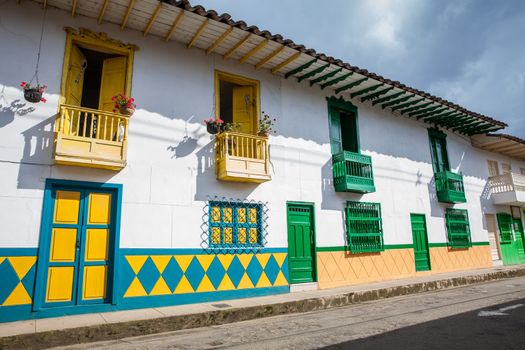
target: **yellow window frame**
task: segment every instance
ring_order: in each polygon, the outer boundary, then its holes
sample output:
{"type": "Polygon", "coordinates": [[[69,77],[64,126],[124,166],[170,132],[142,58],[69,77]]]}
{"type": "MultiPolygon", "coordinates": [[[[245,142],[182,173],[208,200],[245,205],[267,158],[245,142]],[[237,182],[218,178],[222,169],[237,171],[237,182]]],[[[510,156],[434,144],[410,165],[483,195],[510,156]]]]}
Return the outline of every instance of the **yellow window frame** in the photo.
{"type": "Polygon", "coordinates": [[[224,81],[232,83],[243,86],[252,86],[254,89],[255,98],[254,99],[256,103],[254,119],[253,124],[254,130],[257,130],[259,125],[259,117],[261,114],[260,91],[260,81],[235,74],[223,71],[215,70],[215,110],[218,118],[220,115],[220,81],[224,81]]]}
{"type": "Polygon", "coordinates": [[[70,64],[72,45],[78,45],[96,51],[121,55],[127,57],[125,89],[124,93],[128,96],[131,96],[132,77],[134,54],[138,49],[138,46],[131,44],[127,44],[115,39],[109,38],[107,34],[102,32],[95,32],[85,28],[76,29],[69,27],[65,27],[66,35],[65,51],[64,56],[60,91],[59,106],[65,103],[66,99],[67,79],[68,69],[70,64]]]}

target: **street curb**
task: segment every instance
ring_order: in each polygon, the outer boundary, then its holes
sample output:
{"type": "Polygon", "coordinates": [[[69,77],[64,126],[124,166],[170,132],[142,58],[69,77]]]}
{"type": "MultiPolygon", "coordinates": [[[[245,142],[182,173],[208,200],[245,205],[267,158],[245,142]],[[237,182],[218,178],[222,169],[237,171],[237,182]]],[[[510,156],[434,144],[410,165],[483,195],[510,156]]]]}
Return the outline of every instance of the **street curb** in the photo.
{"type": "Polygon", "coordinates": [[[433,291],[510,278],[525,276],[525,268],[517,268],[517,269],[498,271],[481,274],[426,282],[422,282],[399,286],[347,293],[324,297],[316,297],[294,301],[249,307],[213,311],[194,314],[108,324],[12,336],[0,338],[0,349],[41,349],[50,347],[110,340],[193,328],[204,327],[292,313],[298,313],[333,308],[358,303],[406,295],[433,291]]]}

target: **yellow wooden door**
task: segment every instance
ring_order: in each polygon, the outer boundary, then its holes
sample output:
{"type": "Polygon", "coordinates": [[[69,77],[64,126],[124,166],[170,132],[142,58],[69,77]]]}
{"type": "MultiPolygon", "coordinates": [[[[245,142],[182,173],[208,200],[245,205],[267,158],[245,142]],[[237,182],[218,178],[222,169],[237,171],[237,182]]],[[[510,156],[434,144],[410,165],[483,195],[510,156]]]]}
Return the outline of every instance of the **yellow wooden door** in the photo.
{"type": "Polygon", "coordinates": [[[80,191],[61,189],[53,192],[54,203],[52,216],[51,235],[49,242],[49,254],[44,305],[49,306],[62,306],[105,302],[107,298],[107,280],[110,261],[111,224],[112,194],[108,192],[80,191]]]}
{"type": "MultiPolygon", "coordinates": [[[[84,78],[84,72],[87,66],[87,61],[84,55],[76,45],[72,45],[70,55],[70,61],[67,74],[65,102],[70,105],[81,106],[84,78]]],[[[61,131],[66,135],[75,135],[80,118],[80,116],[66,115],[64,118],[64,129],[61,131]]],[[[73,113],[72,111],[67,113],[73,113]]]]}
{"type": "Polygon", "coordinates": [[[122,56],[104,60],[103,65],[102,76],[99,100],[99,109],[102,110],[111,112],[115,109],[115,105],[111,98],[119,93],[125,93],[127,57],[122,56]]]}
{"type": "Polygon", "coordinates": [[[254,134],[256,122],[255,117],[255,112],[254,89],[252,86],[241,86],[233,88],[233,123],[238,124],[239,128],[237,131],[248,134],[254,134]]]}

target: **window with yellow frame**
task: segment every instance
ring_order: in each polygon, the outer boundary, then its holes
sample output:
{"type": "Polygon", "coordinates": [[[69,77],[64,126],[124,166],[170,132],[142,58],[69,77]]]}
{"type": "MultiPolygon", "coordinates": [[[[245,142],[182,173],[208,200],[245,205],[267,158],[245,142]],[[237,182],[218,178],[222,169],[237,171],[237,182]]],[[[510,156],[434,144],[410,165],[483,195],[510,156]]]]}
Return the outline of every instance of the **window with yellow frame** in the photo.
{"type": "Polygon", "coordinates": [[[111,98],[119,93],[123,93],[129,96],[131,92],[132,71],[134,52],[137,48],[135,45],[125,44],[117,40],[109,38],[105,33],[98,33],[85,29],[76,30],[70,27],[66,28],[67,35],[61,85],[61,99],[59,103],[63,104],[110,112],[114,111],[114,103],[111,98]]]}
{"type": "Polygon", "coordinates": [[[252,135],[256,135],[257,131],[260,112],[260,86],[259,81],[225,72],[215,71],[215,107],[216,113],[225,123],[229,123],[234,126],[234,131],[252,135]]]}

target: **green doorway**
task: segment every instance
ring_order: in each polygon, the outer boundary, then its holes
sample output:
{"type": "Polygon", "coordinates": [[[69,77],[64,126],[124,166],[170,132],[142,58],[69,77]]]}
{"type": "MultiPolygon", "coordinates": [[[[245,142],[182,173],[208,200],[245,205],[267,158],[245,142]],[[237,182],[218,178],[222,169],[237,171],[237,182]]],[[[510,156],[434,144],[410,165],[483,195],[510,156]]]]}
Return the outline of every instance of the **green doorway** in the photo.
{"type": "Polygon", "coordinates": [[[290,284],[314,282],[316,280],[315,257],[315,239],[314,216],[314,209],[313,204],[290,202],[287,205],[287,219],[288,241],[288,257],[290,284]]]}
{"type": "Polygon", "coordinates": [[[416,271],[426,271],[431,269],[429,252],[428,243],[428,239],[425,216],[424,214],[414,214],[410,214],[413,238],[413,245],[414,251],[415,265],[416,271]]]}
{"type": "Polygon", "coordinates": [[[498,213],[497,218],[500,237],[500,244],[503,263],[506,265],[521,264],[525,263],[525,256],[523,224],[522,225],[521,219],[513,219],[511,215],[506,213],[498,213]]]}

